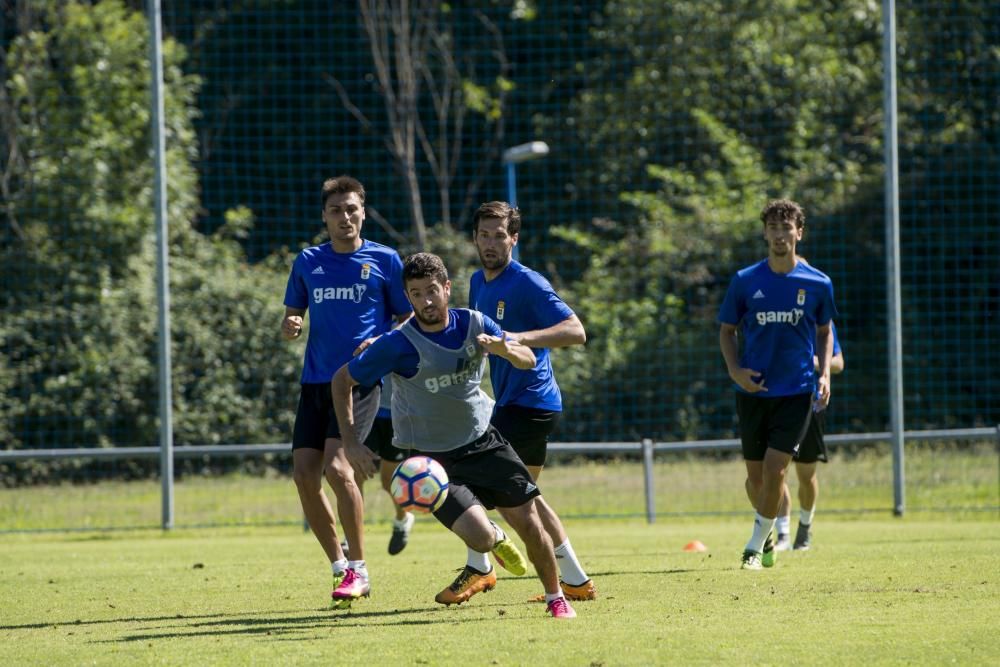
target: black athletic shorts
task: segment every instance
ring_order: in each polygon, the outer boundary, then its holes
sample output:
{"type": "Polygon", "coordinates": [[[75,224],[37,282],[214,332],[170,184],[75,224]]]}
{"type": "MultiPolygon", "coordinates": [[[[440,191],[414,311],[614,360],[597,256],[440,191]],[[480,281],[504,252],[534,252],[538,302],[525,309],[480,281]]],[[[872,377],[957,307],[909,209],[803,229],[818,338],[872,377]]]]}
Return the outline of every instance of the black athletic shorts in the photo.
{"type": "Polygon", "coordinates": [[[491,423],[510,444],[524,463],[530,466],[543,466],[546,460],[548,438],[557,426],[561,413],[516,405],[495,406],[491,423]]]}
{"type": "Polygon", "coordinates": [[[813,397],[811,392],[797,395],[771,398],[737,392],[736,397],[737,414],[739,418],[743,458],[749,461],[762,461],[768,448],[775,449],[796,457],[807,430],[813,413],[812,409],[813,397]]]}
{"type": "Polygon", "coordinates": [[[812,413],[811,420],[795,461],[801,463],[814,463],[818,461],[828,462],[828,455],[824,440],[826,410],[812,413]]]}
{"type": "Polygon", "coordinates": [[[394,434],[391,417],[376,417],[372,425],[371,430],[364,444],[383,461],[400,462],[407,458],[409,451],[397,448],[392,443],[394,434]]]}
{"type": "MultiPolygon", "coordinates": [[[[293,449],[307,448],[325,450],[325,440],[330,438],[339,439],[341,435],[338,422],[333,408],[330,383],[302,383],[292,440],[293,449]]],[[[364,442],[368,435],[379,406],[381,387],[377,385],[373,387],[355,386],[352,391],[355,421],[359,440],[364,442]]]]}
{"type": "Polygon", "coordinates": [[[471,443],[446,452],[420,452],[441,462],[449,478],[449,493],[441,507],[433,515],[449,529],[464,512],[474,505],[482,505],[487,509],[517,507],[540,495],[540,491],[533,481],[525,465],[496,429],[490,426],[483,436],[471,443]]]}

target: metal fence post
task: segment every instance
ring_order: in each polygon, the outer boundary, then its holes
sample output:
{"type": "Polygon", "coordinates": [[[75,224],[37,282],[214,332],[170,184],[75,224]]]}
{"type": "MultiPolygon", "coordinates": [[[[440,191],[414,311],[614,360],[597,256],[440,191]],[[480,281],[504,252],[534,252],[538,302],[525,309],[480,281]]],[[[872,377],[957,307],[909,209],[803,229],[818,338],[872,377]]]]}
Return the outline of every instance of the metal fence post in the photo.
{"type": "Polygon", "coordinates": [[[160,0],[148,0],[150,32],[151,115],[154,167],[154,197],[157,249],[158,345],[159,434],[161,487],[161,525],[165,531],[174,527],[174,468],[172,406],[172,386],[169,275],[169,243],[167,205],[167,189],[168,179],[166,163],[164,92],[162,53],[162,33],[160,0]]]}
{"type": "Polygon", "coordinates": [[[647,438],[642,440],[643,465],[645,481],[645,488],[646,510],[647,523],[651,524],[655,523],[655,493],[653,473],[653,441],[647,438]]]}

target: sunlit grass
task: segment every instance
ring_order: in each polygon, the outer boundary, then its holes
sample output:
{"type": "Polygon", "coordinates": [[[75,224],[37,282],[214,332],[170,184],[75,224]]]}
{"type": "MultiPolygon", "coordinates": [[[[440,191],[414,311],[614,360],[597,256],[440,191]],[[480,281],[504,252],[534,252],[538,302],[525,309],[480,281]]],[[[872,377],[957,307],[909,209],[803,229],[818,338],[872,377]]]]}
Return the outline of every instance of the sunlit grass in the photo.
{"type": "MultiPolygon", "coordinates": [[[[161,487],[158,480],[131,482],[106,481],[94,484],[70,484],[0,490],[0,530],[86,529],[160,526],[162,510],[161,487]]],[[[988,442],[974,447],[910,446],[906,456],[906,512],[946,512],[971,518],[997,519],[1000,505],[1000,453],[988,442]]],[[[234,474],[216,477],[193,475],[180,478],[175,485],[175,526],[301,524],[301,510],[291,477],[271,472],[261,476],[234,474]]],[[[542,473],[540,484],[548,501],[565,517],[646,516],[644,476],[641,464],[634,460],[592,461],[556,458],[542,473]]],[[[658,515],[695,517],[708,513],[740,514],[749,511],[743,489],[745,467],[736,452],[715,458],[685,454],[658,455],[654,468],[655,511],[658,515]]],[[[886,451],[869,448],[836,453],[829,464],[821,464],[819,512],[893,512],[892,458],[886,451]]],[[[387,522],[392,516],[391,500],[372,480],[366,486],[367,520],[374,524],[387,522]]],[[[790,477],[793,497],[796,483],[793,473],[790,477]]]]}
{"type": "Polygon", "coordinates": [[[717,516],[647,524],[642,520],[567,520],[575,548],[601,594],[597,601],[576,603],[579,618],[561,623],[545,617],[543,605],[526,602],[541,589],[535,576],[514,577],[501,571],[497,589],[457,608],[435,605],[433,595],[450,582],[465,557],[465,546],[435,522],[421,518],[404,553],[394,557],[386,555],[387,524],[369,526],[367,558],[373,585],[372,597],[343,612],[327,610],[330,571],[316,542],[296,526],[126,532],[7,534],[0,550],[0,665],[152,664],[573,665],[738,664],[757,654],[756,662],[800,664],[999,664],[1000,650],[994,631],[1000,608],[1000,526],[998,522],[876,518],[844,520],[836,516],[818,517],[813,550],[781,554],[776,568],[757,573],[738,570],[739,553],[750,529],[748,517],[717,516]],[[708,546],[708,552],[686,554],[681,547],[696,538],[708,546]]]}

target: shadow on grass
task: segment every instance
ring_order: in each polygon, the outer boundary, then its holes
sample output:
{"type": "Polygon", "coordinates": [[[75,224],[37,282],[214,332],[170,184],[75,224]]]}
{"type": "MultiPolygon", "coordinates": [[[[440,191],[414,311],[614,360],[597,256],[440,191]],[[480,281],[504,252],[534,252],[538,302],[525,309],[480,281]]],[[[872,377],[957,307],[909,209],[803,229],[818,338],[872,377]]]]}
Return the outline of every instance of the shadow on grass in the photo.
{"type": "MultiPolygon", "coordinates": [[[[167,616],[138,617],[115,618],[95,620],[87,620],[77,619],[70,621],[54,621],[38,623],[7,625],[0,625],[0,631],[7,630],[22,630],[69,627],[121,623],[142,623],[190,619],[223,617],[223,614],[185,615],[181,613],[167,616]]],[[[291,611],[287,613],[295,613],[291,611]]]]}
{"type": "MultiPolygon", "coordinates": [[[[446,623],[450,625],[457,623],[494,622],[493,618],[475,617],[461,618],[438,607],[421,607],[417,608],[373,611],[332,610],[301,616],[257,618],[243,615],[228,617],[217,615],[220,620],[180,624],[172,631],[150,632],[124,635],[118,638],[93,641],[97,644],[191,638],[210,636],[222,637],[247,635],[274,636],[290,641],[299,639],[280,636],[310,630],[352,629],[356,627],[401,626],[419,626],[446,623]],[[428,617],[436,614],[441,614],[435,618],[428,617]]],[[[301,636],[301,640],[313,641],[315,636],[301,636]]],[[[504,615],[503,610],[498,610],[498,615],[504,615]]],[[[494,605],[500,607],[509,607],[512,605],[494,605]]],[[[487,605],[479,605],[480,609],[487,605]]]]}
{"type": "MultiPolygon", "coordinates": [[[[277,634],[310,628],[351,627],[358,625],[426,625],[444,622],[475,622],[493,619],[475,618],[462,618],[455,615],[457,609],[494,608],[501,617],[511,608],[535,604],[525,599],[509,602],[489,602],[468,606],[444,607],[438,606],[376,611],[322,610],[305,616],[294,617],[303,610],[245,612],[238,614],[213,613],[196,615],[177,614],[157,616],[112,618],[87,620],[80,619],[34,623],[0,625],[0,631],[54,629],[115,624],[175,623],[176,631],[135,634],[111,640],[101,640],[94,643],[113,643],[117,641],[135,641],[208,635],[277,634]],[[183,628],[219,628],[238,625],[227,630],[184,631],[183,628]],[[408,615],[423,615],[441,613],[439,618],[407,618],[408,615]]],[[[664,569],[645,570],[603,570],[589,573],[598,581],[603,577],[624,577],[654,575],[679,575],[702,571],[698,569],[664,569]]],[[[511,576],[500,577],[512,581],[523,578],[511,576]]]]}

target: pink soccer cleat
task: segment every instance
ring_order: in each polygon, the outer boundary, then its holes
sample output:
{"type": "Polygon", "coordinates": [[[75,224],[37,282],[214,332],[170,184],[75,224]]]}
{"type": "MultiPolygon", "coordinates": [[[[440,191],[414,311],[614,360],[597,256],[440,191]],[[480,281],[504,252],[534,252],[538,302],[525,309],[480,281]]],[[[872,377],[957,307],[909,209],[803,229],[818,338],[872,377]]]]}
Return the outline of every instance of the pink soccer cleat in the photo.
{"type": "Polygon", "coordinates": [[[359,573],[352,569],[348,569],[345,574],[343,580],[340,584],[332,593],[332,597],[334,605],[339,608],[344,608],[349,607],[351,602],[362,597],[369,597],[370,593],[370,585],[368,577],[359,573]]]}
{"type": "Polygon", "coordinates": [[[547,603],[547,612],[554,618],[558,618],[567,619],[576,617],[576,612],[564,597],[559,597],[547,603]]]}

